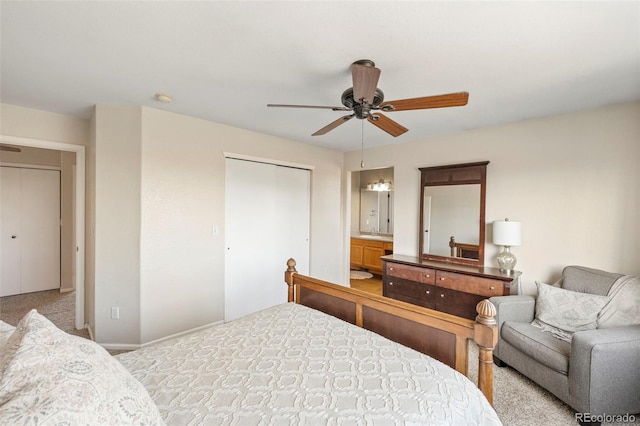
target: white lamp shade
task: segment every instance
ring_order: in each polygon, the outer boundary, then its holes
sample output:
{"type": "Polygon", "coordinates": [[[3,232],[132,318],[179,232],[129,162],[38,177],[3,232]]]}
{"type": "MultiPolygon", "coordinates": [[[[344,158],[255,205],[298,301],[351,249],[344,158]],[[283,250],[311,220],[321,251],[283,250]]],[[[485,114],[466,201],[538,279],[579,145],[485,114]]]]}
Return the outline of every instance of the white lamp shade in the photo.
{"type": "Polygon", "coordinates": [[[508,246],[519,246],[521,243],[521,223],[512,221],[504,220],[506,221],[493,221],[493,243],[497,245],[508,246]]]}

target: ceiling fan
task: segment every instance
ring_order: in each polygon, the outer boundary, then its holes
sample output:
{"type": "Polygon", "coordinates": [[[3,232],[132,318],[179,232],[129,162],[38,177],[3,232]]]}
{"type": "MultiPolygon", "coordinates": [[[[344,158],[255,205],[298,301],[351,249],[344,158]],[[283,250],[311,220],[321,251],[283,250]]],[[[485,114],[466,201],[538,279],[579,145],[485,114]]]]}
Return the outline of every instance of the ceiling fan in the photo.
{"type": "Polygon", "coordinates": [[[20,148],[6,145],[0,144],[0,151],[17,152],[21,152],[21,150],[20,148]]]}
{"type": "Polygon", "coordinates": [[[343,92],[341,99],[343,106],[324,106],[280,104],[268,104],[269,107],[307,108],[328,109],[335,111],[352,111],[351,114],[343,116],[315,132],[312,136],[324,135],[352,118],[365,119],[384,131],[395,137],[404,134],[408,129],[377,111],[388,112],[462,106],[467,105],[469,93],[461,92],[439,95],[399,100],[385,102],[383,92],[377,86],[381,71],[372,60],[363,59],[354,62],[351,66],[353,86],[343,92]]]}

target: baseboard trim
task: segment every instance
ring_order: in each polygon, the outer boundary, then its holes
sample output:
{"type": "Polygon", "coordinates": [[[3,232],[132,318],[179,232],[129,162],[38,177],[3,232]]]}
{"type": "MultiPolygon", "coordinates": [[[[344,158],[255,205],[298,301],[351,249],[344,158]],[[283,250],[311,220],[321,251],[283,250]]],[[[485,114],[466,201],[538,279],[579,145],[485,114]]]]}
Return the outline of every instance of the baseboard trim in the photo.
{"type": "MultiPolygon", "coordinates": [[[[147,347],[165,341],[186,335],[206,329],[223,323],[223,321],[219,321],[212,323],[208,324],[184,331],[141,344],[108,343],[99,343],[102,347],[108,350],[125,350],[130,351],[139,349],[147,347]]],[[[90,334],[93,340],[93,336],[90,329],[90,334]]]]}
{"type": "Polygon", "coordinates": [[[223,321],[219,321],[217,322],[211,323],[198,327],[181,332],[161,338],[148,342],[141,344],[140,347],[143,348],[149,346],[168,340],[186,335],[206,329],[223,323],[223,321]]]}

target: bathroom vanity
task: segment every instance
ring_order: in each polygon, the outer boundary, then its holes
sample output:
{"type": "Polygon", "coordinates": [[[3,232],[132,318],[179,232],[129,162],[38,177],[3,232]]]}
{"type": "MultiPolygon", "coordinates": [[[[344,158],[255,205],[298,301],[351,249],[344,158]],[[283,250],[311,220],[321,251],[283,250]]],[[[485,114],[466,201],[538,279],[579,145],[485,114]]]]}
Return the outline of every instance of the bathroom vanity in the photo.
{"type": "Polygon", "coordinates": [[[363,235],[359,237],[352,237],[350,244],[350,261],[351,269],[365,269],[372,273],[382,275],[383,269],[383,265],[381,257],[393,253],[393,237],[380,235],[376,236],[369,236],[363,235]]]}

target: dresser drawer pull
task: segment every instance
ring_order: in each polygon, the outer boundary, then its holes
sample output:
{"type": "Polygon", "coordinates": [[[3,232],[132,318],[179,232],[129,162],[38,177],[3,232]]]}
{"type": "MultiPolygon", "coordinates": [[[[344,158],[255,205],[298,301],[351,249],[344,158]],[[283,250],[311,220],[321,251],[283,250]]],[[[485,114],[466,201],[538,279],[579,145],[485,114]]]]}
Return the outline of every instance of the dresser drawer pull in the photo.
{"type": "Polygon", "coordinates": [[[393,284],[393,282],[389,282],[389,285],[392,286],[393,284]]]}
{"type": "Polygon", "coordinates": [[[389,270],[392,271],[395,269],[392,267],[390,267],[389,270]]]}
{"type": "Polygon", "coordinates": [[[440,297],[443,298],[446,296],[443,294],[441,294],[440,297]]]}
{"type": "Polygon", "coordinates": [[[426,294],[430,294],[430,290],[426,290],[425,294],[426,292],[426,294]]]}
{"type": "Polygon", "coordinates": [[[428,274],[423,275],[427,278],[428,278],[431,276],[428,274]]]}
{"type": "Polygon", "coordinates": [[[440,280],[443,281],[445,280],[445,277],[441,277],[440,280]]]}
{"type": "Polygon", "coordinates": [[[495,288],[496,287],[492,286],[491,285],[490,290],[495,290],[495,288]]]}

